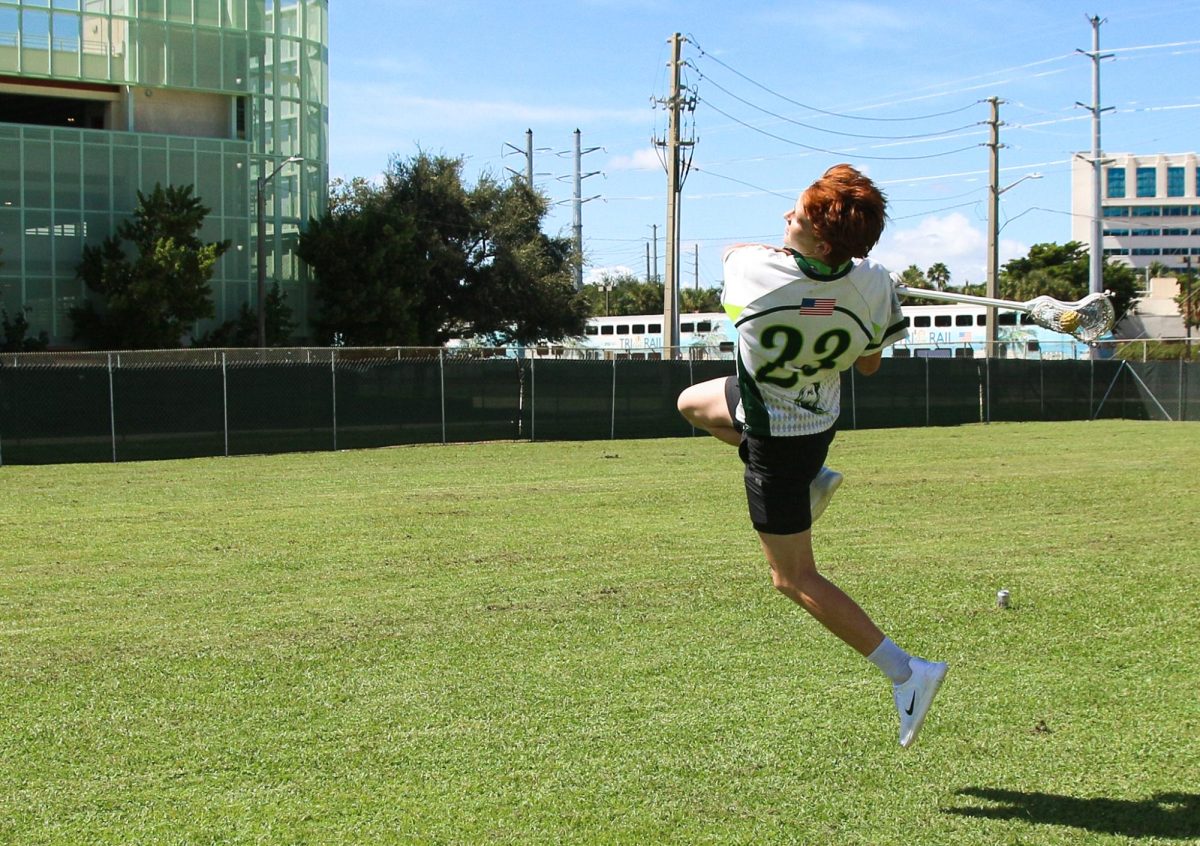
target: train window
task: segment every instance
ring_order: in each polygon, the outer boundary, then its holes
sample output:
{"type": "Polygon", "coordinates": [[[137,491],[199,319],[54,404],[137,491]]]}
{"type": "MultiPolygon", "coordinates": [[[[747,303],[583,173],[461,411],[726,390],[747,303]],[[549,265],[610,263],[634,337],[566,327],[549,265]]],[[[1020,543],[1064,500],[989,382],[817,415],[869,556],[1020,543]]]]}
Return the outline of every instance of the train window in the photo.
{"type": "Polygon", "coordinates": [[[969,314],[961,314],[955,316],[955,326],[971,326],[973,323],[973,316],[969,314]]]}
{"type": "Polygon", "coordinates": [[[600,333],[603,335],[612,335],[614,332],[614,327],[611,325],[602,325],[600,328],[600,333]]]}
{"type": "Polygon", "coordinates": [[[1016,325],[1016,314],[1013,312],[1002,312],[998,314],[998,325],[1003,326],[1011,326],[1016,325]]]}
{"type": "Polygon", "coordinates": [[[987,318],[986,313],[976,314],[976,325],[981,326],[985,326],[987,322],[987,318]]]}
{"type": "Polygon", "coordinates": [[[1031,324],[1035,322],[1031,314],[1027,313],[1023,313],[1019,315],[1019,320],[1022,325],[1026,325],[1031,324]]]}
{"type": "Polygon", "coordinates": [[[913,318],[913,327],[929,327],[931,324],[930,316],[926,315],[918,315],[913,318]]]}
{"type": "Polygon", "coordinates": [[[719,345],[719,349],[723,352],[732,352],[734,346],[732,342],[721,342],[719,345]]]}
{"type": "Polygon", "coordinates": [[[934,325],[937,327],[947,327],[951,325],[951,315],[936,315],[934,319],[934,325]]]}
{"type": "Polygon", "coordinates": [[[697,324],[696,332],[706,333],[712,331],[712,326],[711,322],[707,321],[702,321],[697,324]]]}
{"type": "Polygon", "coordinates": [[[645,334],[645,324],[633,324],[632,329],[632,334],[638,335],[645,334]]]}
{"type": "Polygon", "coordinates": [[[898,358],[907,358],[911,357],[911,353],[908,348],[898,347],[893,347],[893,357],[898,358]]]}
{"type": "Polygon", "coordinates": [[[629,334],[629,324],[617,324],[617,334],[621,335],[625,335],[629,334]]]}
{"type": "Polygon", "coordinates": [[[599,328],[594,325],[587,325],[585,328],[585,334],[590,335],[595,335],[599,334],[599,328]]]}
{"type": "Polygon", "coordinates": [[[955,350],[955,358],[974,358],[974,351],[968,346],[963,347],[960,347],[955,350]]]}
{"type": "Polygon", "coordinates": [[[682,323],[680,327],[681,332],[687,332],[689,333],[694,331],[694,323],[682,323]]]}
{"type": "Polygon", "coordinates": [[[1035,352],[1040,351],[1040,343],[1037,341],[1027,341],[1027,351],[1031,352],[1035,352]]]}
{"type": "Polygon", "coordinates": [[[661,324],[649,324],[648,329],[649,333],[654,334],[661,333],[661,324]]]}

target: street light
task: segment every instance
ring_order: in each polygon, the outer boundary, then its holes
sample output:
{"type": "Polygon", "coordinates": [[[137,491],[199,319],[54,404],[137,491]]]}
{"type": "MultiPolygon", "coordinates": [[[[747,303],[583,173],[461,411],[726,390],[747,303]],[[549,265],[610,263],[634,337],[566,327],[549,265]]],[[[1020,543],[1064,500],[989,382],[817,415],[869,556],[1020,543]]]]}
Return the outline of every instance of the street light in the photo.
{"type": "MultiPolygon", "coordinates": [[[[989,189],[990,196],[989,209],[989,217],[986,296],[993,299],[998,298],[998,243],[999,227],[998,218],[999,196],[1026,180],[1042,178],[1042,174],[1034,172],[1026,175],[1002,188],[998,188],[994,177],[989,189]]],[[[985,353],[988,358],[995,355],[997,312],[995,307],[989,306],[986,311],[986,340],[985,353]]]]}
{"type": "Polygon", "coordinates": [[[277,175],[286,164],[302,162],[303,158],[299,156],[290,156],[282,162],[268,175],[257,178],[257,323],[258,345],[261,349],[266,347],[265,306],[266,257],[265,210],[265,191],[267,183],[277,175]]]}

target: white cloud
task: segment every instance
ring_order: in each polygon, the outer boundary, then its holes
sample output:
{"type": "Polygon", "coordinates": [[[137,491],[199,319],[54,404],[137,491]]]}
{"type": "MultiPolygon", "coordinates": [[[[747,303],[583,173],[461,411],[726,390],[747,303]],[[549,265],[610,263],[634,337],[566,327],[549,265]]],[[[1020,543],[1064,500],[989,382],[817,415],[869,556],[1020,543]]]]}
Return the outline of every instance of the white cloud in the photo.
{"type": "MultiPolygon", "coordinates": [[[[872,252],[871,257],[894,271],[901,271],[914,264],[924,271],[937,262],[943,263],[951,270],[951,284],[958,287],[968,282],[976,284],[986,281],[987,251],[987,235],[983,224],[974,222],[961,213],[956,212],[945,215],[923,218],[915,228],[886,230],[882,241],[872,252]]],[[[1021,242],[1009,239],[1001,239],[998,250],[1000,266],[1009,260],[1027,255],[1029,247],[1021,242]]]]}
{"type": "Polygon", "coordinates": [[[605,277],[617,277],[627,275],[636,277],[637,275],[633,269],[624,265],[607,265],[605,266],[591,267],[586,270],[583,280],[585,284],[597,284],[605,277]]]}
{"type": "Polygon", "coordinates": [[[664,168],[658,151],[652,147],[647,147],[635,151],[627,155],[617,155],[609,160],[607,169],[611,171],[630,170],[660,170],[664,168]]]}

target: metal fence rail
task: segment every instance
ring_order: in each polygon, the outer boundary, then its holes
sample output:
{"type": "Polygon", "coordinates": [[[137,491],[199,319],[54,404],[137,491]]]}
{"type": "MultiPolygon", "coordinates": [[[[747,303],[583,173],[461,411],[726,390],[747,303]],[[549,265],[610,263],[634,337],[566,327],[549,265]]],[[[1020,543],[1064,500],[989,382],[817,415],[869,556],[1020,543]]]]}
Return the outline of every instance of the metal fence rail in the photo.
{"type": "MultiPolygon", "coordinates": [[[[24,354],[0,356],[0,465],[157,459],[511,439],[571,440],[687,436],[697,434],[677,413],[674,400],[687,385],[734,372],[729,360],[591,360],[508,357],[495,351],[391,348],[323,348],[280,350],[177,350],[158,352],[24,354]]],[[[922,358],[888,360],[880,373],[867,379],[850,370],[843,374],[842,428],[958,425],[972,422],[1116,418],[1200,420],[1200,365],[1182,361],[1158,362],[922,358]]]]}

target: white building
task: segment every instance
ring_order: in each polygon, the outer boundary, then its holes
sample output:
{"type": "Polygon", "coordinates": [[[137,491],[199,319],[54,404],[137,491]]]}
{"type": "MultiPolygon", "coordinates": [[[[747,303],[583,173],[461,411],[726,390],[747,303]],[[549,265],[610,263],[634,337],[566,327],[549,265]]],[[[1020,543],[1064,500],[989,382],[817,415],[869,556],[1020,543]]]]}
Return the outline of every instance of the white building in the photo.
{"type": "MultiPolygon", "coordinates": [[[[1200,172],[1197,153],[1141,155],[1105,153],[1101,176],[1101,205],[1103,220],[1103,255],[1128,263],[1139,270],[1157,262],[1174,271],[1183,272],[1190,266],[1200,268],[1200,172]]],[[[1072,167],[1072,239],[1087,245],[1090,241],[1090,227],[1093,205],[1093,168],[1087,158],[1075,157],[1072,167]]]]}

